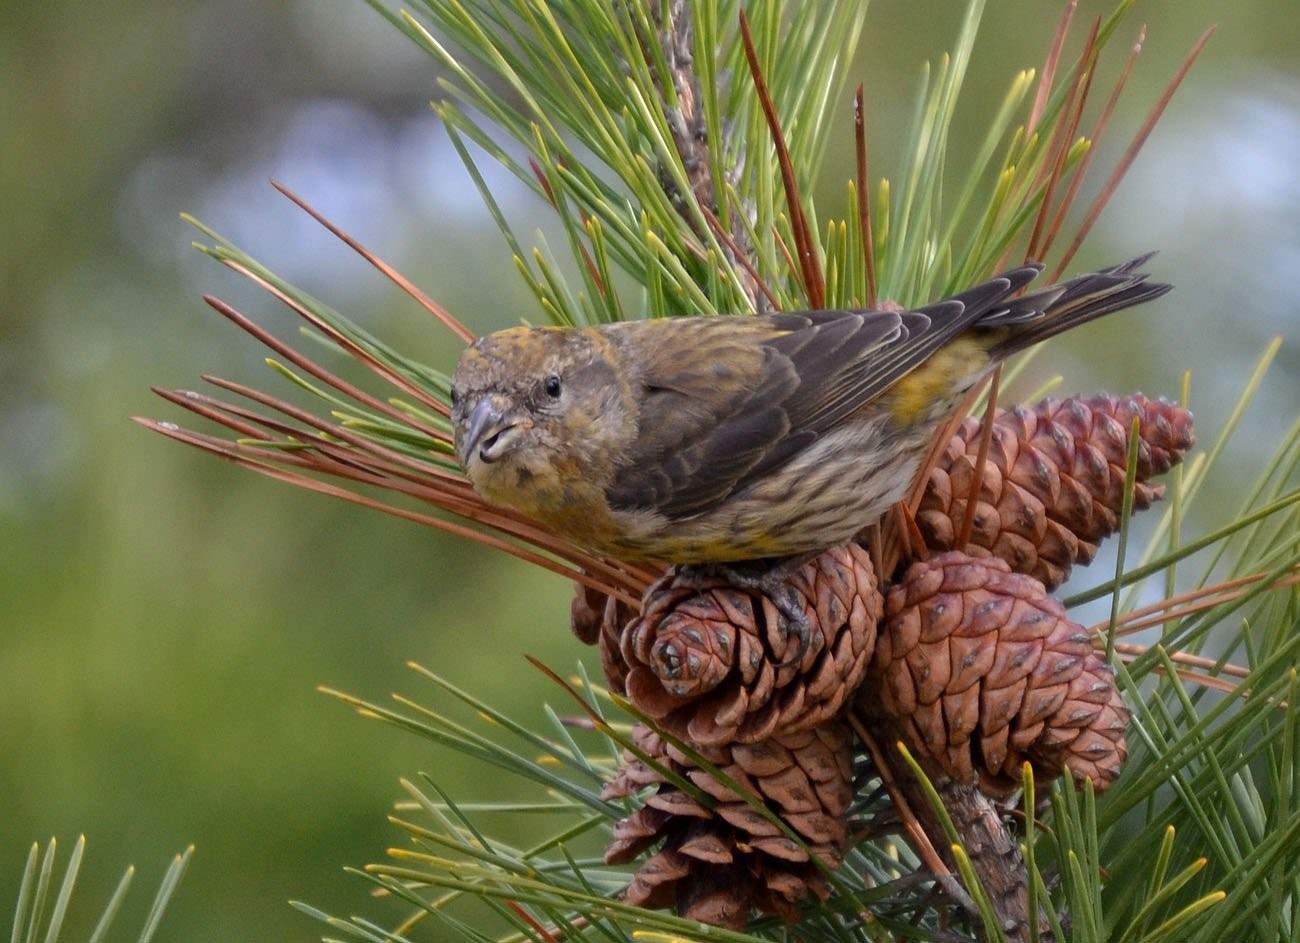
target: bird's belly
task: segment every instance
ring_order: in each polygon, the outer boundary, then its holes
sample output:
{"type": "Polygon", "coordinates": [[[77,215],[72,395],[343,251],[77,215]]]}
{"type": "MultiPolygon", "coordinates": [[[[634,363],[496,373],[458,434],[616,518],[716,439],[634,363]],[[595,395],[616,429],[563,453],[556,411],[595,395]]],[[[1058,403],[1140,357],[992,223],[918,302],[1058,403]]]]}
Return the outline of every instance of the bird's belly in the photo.
{"type": "Polygon", "coordinates": [[[928,430],[889,436],[884,420],[874,418],[838,429],[786,464],[714,508],[689,518],[651,523],[644,520],[619,534],[616,555],[654,558],[679,563],[719,562],[798,554],[846,543],[907,493],[929,440],[928,430]]]}

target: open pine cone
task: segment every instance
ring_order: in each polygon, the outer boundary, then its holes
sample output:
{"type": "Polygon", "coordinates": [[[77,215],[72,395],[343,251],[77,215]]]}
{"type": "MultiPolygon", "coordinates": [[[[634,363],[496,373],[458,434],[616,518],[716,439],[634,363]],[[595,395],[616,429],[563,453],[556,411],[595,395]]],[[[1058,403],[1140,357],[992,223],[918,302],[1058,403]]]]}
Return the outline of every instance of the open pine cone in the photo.
{"type": "Polygon", "coordinates": [[[577,638],[585,644],[599,646],[604,674],[612,688],[619,693],[624,693],[626,677],[629,669],[620,650],[623,627],[635,616],[634,610],[624,602],[575,582],[570,612],[571,628],[577,638]]]}
{"type": "MultiPolygon", "coordinates": [[[[640,710],[692,743],[704,746],[759,742],[775,736],[811,729],[836,715],[863,679],[870,659],[883,603],[869,554],[858,546],[845,546],[823,552],[790,578],[812,626],[812,638],[801,658],[798,639],[785,634],[774,602],[757,592],[724,585],[699,590],[670,572],[647,591],[641,616],[622,628],[619,651],[627,669],[624,683],[627,695],[640,710]]],[[[622,669],[605,650],[606,670],[613,685],[621,681],[622,669]]]]}
{"type": "Polygon", "coordinates": [[[570,625],[575,636],[585,645],[595,645],[598,641],[607,603],[611,601],[611,597],[575,581],[573,597],[570,608],[570,625]]]}
{"type": "Polygon", "coordinates": [[[611,864],[628,862],[657,843],[662,846],[640,866],[624,894],[629,903],[652,908],[674,908],[680,915],[715,925],[740,929],[753,911],[793,920],[796,905],[811,894],[826,897],[826,881],[812,854],[832,869],[838,866],[846,834],[845,816],[853,797],[851,735],[844,723],[832,722],[811,730],[775,737],[761,743],[701,749],[701,755],[783,820],[804,843],[793,841],[741,797],[641,724],[632,735],[638,747],[657,762],[690,780],[709,800],[708,806],[667,782],[661,774],[629,752],[603,797],[627,799],[652,786],[643,806],[617,824],[605,858],[611,864]]]}
{"type": "MultiPolygon", "coordinates": [[[[1007,561],[1014,571],[1035,576],[1050,590],[1064,581],[1074,563],[1088,564],[1096,553],[1098,541],[1118,529],[1125,481],[1129,428],[1135,415],[1139,420],[1138,466],[1133,508],[1144,509],[1163,494],[1163,487],[1146,484],[1149,479],[1170,470],[1193,444],[1192,415],[1180,406],[1136,394],[1124,397],[1096,396],[1043,401],[1031,407],[1021,406],[996,414],[967,552],[993,555],[1007,561]]],[[[933,470],[916,519],[919,528],[931,550],[955,549],[974,483],[983,419],[972,415],[961,425],[933,470]]]]}
{"type": "Polygon", "coordinates": [[[977,782],[990,796],[1010,795],[1020,784],[1022,763],[1029,759],[1041,781],[1051,780],[1067,768],[1078,781],[1089,776],[1099,791],[1117,779],[1126,755],[1124,733],[1129,717],[1108,665],[1093,649],[1093,634],[1067,617],[1064,609],[1035,578],[1012,573],[1005,561],[950,552],[912,566],[888,595],[886,617],[878,637],[867,709],[882,711],[899,725],[910,746],[961,783],[977,782]]]}

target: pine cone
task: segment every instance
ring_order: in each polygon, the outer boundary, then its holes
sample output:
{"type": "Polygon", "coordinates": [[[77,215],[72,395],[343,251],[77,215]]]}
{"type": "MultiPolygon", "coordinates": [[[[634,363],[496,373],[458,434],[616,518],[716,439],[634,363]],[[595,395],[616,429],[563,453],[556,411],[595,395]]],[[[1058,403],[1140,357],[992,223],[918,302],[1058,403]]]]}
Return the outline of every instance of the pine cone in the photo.
{"type": "Polygon", "coordinates": [[[629,606],[611,597],[608,600],[602,617],[598,642],[603,672],[613,691],[622,695],[626,695],[626,682],[629,668],[621,649],[621,642],[625,629],[636,616],[635,611],[629,606]]]}
{"type": "Polygon", "coordinates": [[[581,583],[575,582],[573,596],[570,609],[571,627],[574,634],[583,644],[594,645],[598,641],[605,612],[606,605],[612,598],[601,592],[590,588],[581,583]]]}
{"type": "Polygon", "coordinates": [[[798,639],[784,634],[775,604],[763,594],[724,585],[702,590],[683,582],[672,571],[649,589],[643,601],[642,615],[623,630],[620,651],[627,666],[626,693],[639,709],[685,739],[704,746],[759,742],[777,735],[812,729],[837,714],[867,672],[883,603],[869,555],[859,546],[845,546],[823,552],[789,579],[812,625],[812,639],[800,659],[798,639]]]}
{"type": "Polygon", "coordinates": [[[983,418],[970,416],[951,439],[931,475],[916,520],[930,550],[962,549],[978,556],[991,554],[1008,562],[1015,571],[1032,575],[1052,589],[1064,581],[1074,563],[1088,564],[1093,558],[1100,540],[1117,530],[1123,498],[1129,429],[1134,415],[1140,419],[1135,509],[1144,509],[1163,495],[1163,487],[1146,483],[1179,462],[1193,443],[1192,416],[1186,409],[1137,394],[1120,398],[1104,396],[1043,401],[1032,407],[1021,406],[996,414],[968,548],[955,548],[974,480],[983,418]]]}
{"type": "Polygon", "coordinates": [[[652,908],[674,908],[681,916],[739,930],[753,911],[793,919],[796,905],[810,894],[824,898],[829,891],[813,854],[832,870],[839,865],[846,833],[845,816],[853,797],[851,734],[843,723],[835,721],[811,730],[779,736],[758,744],[740,744],[699,750],[701,755],[781,817],[805,844],[796,843],[732,791],[641,724],[633,732],[638,747],[660,764],[689,779],[711,800],[711,809],[667,782],[661,774],[629,752],[603,797],[628,799],[647,787],[654,787],[642,807],[617,824],[605,857],[610,865],[628,862],[653,845],[663,843],[638,869],[624,894],[629,903],[652,908]]]}
{"type": "Polygon", "coordinates": [[[887,597],[886,617],[877,642],[872,682],[863,689],[878,694],[878,702],[866,706],[882,711],[899,725],[909,745],[961,783],[977,782],[990,795],[1007,796],[1020,785],[1022,762],[1029,760],[1042,780],[1050,780],[1067,768],[1077,780],[1090,776],[1099,791],[1116,779],[1127,755],[1124,734],[1129,717],[1108,665],[1093,650],[1094,635],[1067,617],[1064,609],[1035,578],[1012,573],[1005,561],[950,552],[912,566],[887,597]]]}
{"type": "Polygon", "coordinates": [[[629,670],[620,650],[620,642],[624,626],[636,615],[632,607],[613,597],[575,582],[570,614],[572,630],[577,638],[585,644],[599,646],[604,674],[615,692],[624,695],[626,677],[629,670]]]}

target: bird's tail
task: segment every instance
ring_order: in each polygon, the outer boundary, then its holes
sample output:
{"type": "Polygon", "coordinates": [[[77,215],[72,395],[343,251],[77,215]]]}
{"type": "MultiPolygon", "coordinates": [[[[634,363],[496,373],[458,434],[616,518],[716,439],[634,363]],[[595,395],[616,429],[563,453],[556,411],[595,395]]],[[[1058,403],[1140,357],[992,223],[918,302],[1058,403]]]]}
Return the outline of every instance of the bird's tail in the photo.
{"type": "Polygon", "coordinates": [[[1001,359],[1077,326],[1110,313],[1137,305],[1159,297],[1171,289],[1171,285],[1147,281],[1148,275],[1138,271],[1155,253],[1150,253],[1120,265],[1076,277],[1064,282],[1012,300],[976,323],[977,328],[995,328],[1005,330],[1005,335],[989,351],[994,359],[1001,359]]]}

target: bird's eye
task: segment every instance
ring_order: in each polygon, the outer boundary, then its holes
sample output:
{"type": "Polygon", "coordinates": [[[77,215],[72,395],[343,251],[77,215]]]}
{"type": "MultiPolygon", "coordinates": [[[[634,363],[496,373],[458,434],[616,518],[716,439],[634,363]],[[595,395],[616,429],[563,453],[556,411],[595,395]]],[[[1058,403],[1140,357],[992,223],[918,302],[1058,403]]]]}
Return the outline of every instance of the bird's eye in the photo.
{"type": "Polygon", "coordinates": [[[454,408],[458,402],[458,397],[456,389],[453,387],[450,391],[450,403],[454,408]]]}
{"type": "Polygon", "coordinates": [[[558,398],[561,393],[561,381],[559,375],[553,374],[546,378],[544,388],[547,395],[552,398],[558,398]]]}

